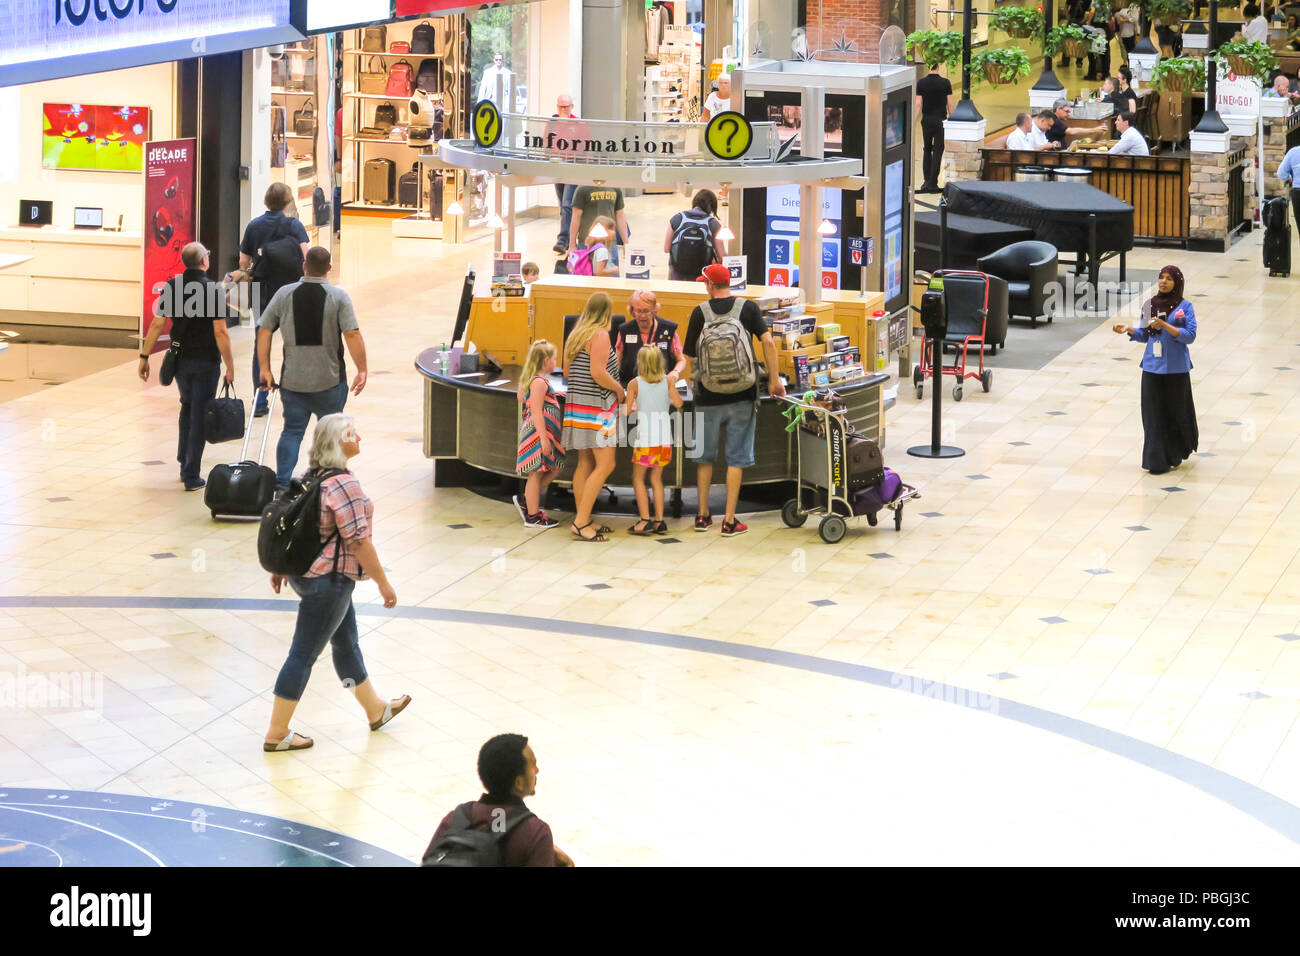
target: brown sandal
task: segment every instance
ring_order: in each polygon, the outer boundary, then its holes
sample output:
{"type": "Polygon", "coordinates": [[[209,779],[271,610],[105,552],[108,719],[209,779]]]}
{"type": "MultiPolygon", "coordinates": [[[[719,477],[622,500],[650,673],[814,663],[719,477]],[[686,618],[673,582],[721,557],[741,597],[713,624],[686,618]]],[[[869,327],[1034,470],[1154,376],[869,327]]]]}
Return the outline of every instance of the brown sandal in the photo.
{"type": "Polygon", "coordinates": [[[604,533],[598,529],[592,537],[588,537],[582,534],[583,530],[592,527],[593,522],[589,522],[579,528],[576,524],[571,524],[571,535],[578,540],[586,542],[605,542],[608,540],[604,533]]]}
{"type": "Polygon", "coordinates": [[[392,700],[387,701],[384,711],[380,719],[370,723],[370,730],[375,732],[403,711],[411,702],[412,698],[408,695],[403,695],[395,707],[392,700]]]}

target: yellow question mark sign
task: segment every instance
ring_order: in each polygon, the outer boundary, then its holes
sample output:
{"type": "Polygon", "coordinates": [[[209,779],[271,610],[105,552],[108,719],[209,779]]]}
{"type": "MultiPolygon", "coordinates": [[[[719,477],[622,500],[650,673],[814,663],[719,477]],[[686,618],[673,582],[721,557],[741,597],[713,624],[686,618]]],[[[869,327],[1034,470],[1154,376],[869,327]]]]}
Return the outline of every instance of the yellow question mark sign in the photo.
{"type": "Polygon", "coordinates": [[[475,141],[480,147],[485,149],[493,147],[500,138],[502,130],[502,124],[499,110],[491,100],[484,99],[478,102],[473,109],[473,132],[475,141]]]}
{"type": "Polygon", "coordinates": [[[710,152],[719,159],[731,160],[742,156],[750,147],[753,137],[752,128],[749,122],[741,113],[734,111],[724,111],[711,118],[705,130],[705,143],[710,152]]]}

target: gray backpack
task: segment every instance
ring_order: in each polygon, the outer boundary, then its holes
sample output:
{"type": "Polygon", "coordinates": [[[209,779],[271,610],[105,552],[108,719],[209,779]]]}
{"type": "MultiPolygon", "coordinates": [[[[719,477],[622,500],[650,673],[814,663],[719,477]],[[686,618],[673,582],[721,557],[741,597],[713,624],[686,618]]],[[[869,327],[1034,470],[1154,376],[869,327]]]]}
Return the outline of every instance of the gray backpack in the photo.
{"type": "Polygon", "coordinates": [[[697,380],[707,391],[717,394],[736,394],[756,385],[757,371],[750,333],[740,321],[740,314],[746,300],[735,297],[731,310],[720,315],[714,313],[710,305],[700,305],[705,320],[698,339],[697,348],[699,370],[697,380]]]}

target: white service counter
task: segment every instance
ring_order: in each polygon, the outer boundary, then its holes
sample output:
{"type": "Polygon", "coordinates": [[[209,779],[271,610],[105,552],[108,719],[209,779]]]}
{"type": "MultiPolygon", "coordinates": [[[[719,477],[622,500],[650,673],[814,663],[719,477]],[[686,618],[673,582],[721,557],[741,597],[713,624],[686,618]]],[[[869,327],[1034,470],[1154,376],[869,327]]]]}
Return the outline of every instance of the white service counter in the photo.
{"type": "Polygon", "coordinates": [[[0,316],[10,323],[137,330],[141,311],[143,255],[141,233],[80,230],[63,227],[10,227],[0,227],[0,255],[29,257],[0,272],[0,316]]]}

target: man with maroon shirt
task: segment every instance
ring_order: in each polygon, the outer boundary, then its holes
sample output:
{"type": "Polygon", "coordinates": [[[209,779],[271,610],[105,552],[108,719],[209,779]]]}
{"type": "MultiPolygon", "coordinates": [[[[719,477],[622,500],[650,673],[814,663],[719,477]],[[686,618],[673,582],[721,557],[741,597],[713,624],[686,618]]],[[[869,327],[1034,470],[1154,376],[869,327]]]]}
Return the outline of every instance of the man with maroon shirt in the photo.
{"type": "Polygon", "coordinates": [[[537,761],[526,737],[518,734],[503,734],[492,738],[483,745],[478,755],[478,774],[486,791],[477,801],[463,805],[445,816],[437,829],[425,854],[425,865],[438,865],[441,861],[435,850],[444,839],[466,829],[456,818],[462,814],[468,816],[468,829],[488,833],[503,833],[498,845],[501,865],[509,867],[571,867],[575,864],[563,851],[554,846],[550,827],[526,808],[523,797],[534,795],[538,773],[537,761]]]}

